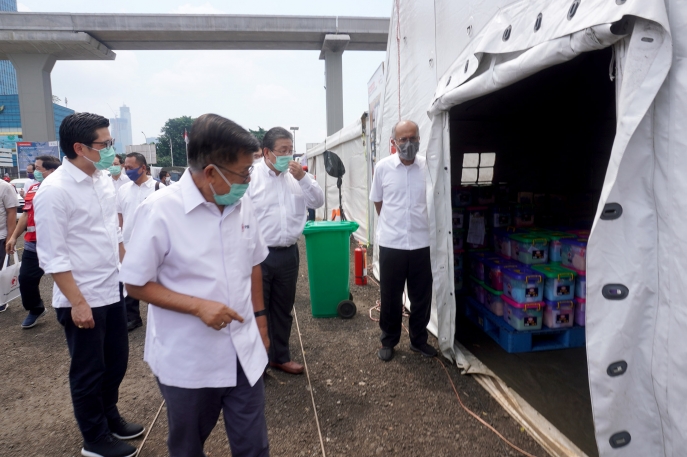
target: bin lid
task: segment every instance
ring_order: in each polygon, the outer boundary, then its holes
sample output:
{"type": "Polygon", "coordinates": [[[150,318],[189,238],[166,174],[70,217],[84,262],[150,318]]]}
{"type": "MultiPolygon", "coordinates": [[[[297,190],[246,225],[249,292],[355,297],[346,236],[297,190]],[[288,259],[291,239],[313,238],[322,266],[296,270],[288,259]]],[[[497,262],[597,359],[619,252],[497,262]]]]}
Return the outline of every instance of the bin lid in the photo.
{"type": "Polygon", "coordinates": [[[357,222],[351,221],[308,221],[305,226],[303,233],[305,235],[324,232],[345,231],[352,233],[358,229],[359,225],[357,222]]]}
{"type": "Polygon", "coordinates": [[[503,295],[503,291],[497,291],[488,286],[486,283],[482,283],[481,286],[491,294],[499,297],[503,295]]]}
{"type": "Polygon", "coordinates": [[[574,307],[574,301],[572,300],[553,301],[545,299],[544,302],[548,308],[552,309],[573,309],[574,307]]]}
{"type": "Polygon", "coordinates": [[[545,306],[544,302],[519,303],[509,297],[505,294],[501,296],[504,301],[509,305],[513,307],[526,310],[529,309],[534,309],[538,311],[542,310],[545,306]]]}
{"type": "Polygon", "coordinates": [[[490,258],[484,260],[484,265],[491,269],[507,267],[511,266],[512,267],[519,267],[521,264],[512,260],[506,259],[500,257],[498,258],[490,258]]]}
{"type": "Polygon", "coordinates": [[[542,282],[542,275],[539,273],[529,268],[522,266],[516,267],[506,266],[502,269],[502,273],[507,276],[519,281],[524,281],[528,284],[536,284],[542,282]]]}
{"type": "Polygon", "coordinates": [[[557,231],[552,231],[545,234],[546,237],[553,241],[558,241],[562,239],[570,238],[574,238],[577,236],[576,235],[569,233],[557,231]]]}
{"type": "Polygon", "coordinates": [[[574,280],[576,273],[569,269],[555,265],[535,265],[530,268],[544,275],[548,278],[553,279],[565,279],[574,280]]]}
{"type": "Polygon", "coordinates": [[[561,243],[575,246],[580,247],[585,247],[586,249],[587,243],[587,239],[579,238],[567,238],[561,240],[561,243]]]}
{"type": "Polygon", "coordinates": [[[549,240],[543,233],[537,234],[511,234],[510,237],[511,239],[523,244],[542,245],[548,245],[549,240]]]}

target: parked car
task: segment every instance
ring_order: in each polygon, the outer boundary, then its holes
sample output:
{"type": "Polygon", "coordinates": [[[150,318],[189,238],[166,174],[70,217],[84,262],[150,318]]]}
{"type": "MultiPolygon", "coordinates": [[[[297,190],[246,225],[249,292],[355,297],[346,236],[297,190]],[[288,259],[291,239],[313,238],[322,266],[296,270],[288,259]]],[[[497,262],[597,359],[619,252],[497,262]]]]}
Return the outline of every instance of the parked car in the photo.
{"type": "Polygon", "coordinates": [[[24,189],[25,185],[32,180],[25,178],[20,178],[16,179],[10,181],[10,184],[14,186],[17,193],[18,201],[17,215],[19,216],[23,211],[24,203],[24,198],[22,193],[29,189],[24,189]]]}

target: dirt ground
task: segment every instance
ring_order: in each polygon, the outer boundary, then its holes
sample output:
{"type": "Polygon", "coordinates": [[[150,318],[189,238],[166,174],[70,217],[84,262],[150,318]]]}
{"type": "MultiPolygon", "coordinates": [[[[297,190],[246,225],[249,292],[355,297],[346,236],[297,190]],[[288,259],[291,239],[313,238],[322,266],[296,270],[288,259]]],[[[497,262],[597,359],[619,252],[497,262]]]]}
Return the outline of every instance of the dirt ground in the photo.
{"type": "MultiPolygon", "coordinates": [[[[424,359],[408,349],[409,339],[404,333],[393,361],[384,364],[377,357],[379,327],[367,315],[380,295],[376,285],[350,287],[359,313],[351,320],[313,318],[310,313],[307,265],[304,245],[301,241],[301,272],[295,304],[327,456],[467,456],[494,457],[519,455],[461,409],[445,373],[436,359],[424,359]]],[[[25,315],[20,300],[14,300],[0,318],[2,345],[0,357],[0,456],[79,456],[82,443],[72,412],[68,382],[69,357],[63,333],[51,308],[35,329],[21,330],[20,324],[25,315]]],[[[272,456],[322,456],[306,375],[294,376],[269,369],[266,378],[266,412],[272,456]]],[[[126,419],[144,424],[148,430],[163,401],[148,366],[143,361],[144,327],[130,333],[129,369],[120,390],[120,410],[126,419]]],[[[517,445],[537,457],[547,453],[470,377],[461,376],[457,368],[445,360],[449,372],[465,404],[517,445]]],[[[139,455],[143,457],[166,456],[167,413],[164,406],[139,455]]],[[[208,457],[231,456],[221,419],[205,446],[208,457]]],[[[304,361],[295,322],[290,345],[293,359],[304,361]]],[[[44,302],[50,303],[52,280],[44,277],[41,286],[44,302]]],[[[142,311],[145,323],[146,308],[143,304],[142,311]]],[[[140,447],[143,439],[132,442],[140,447]]],[[[436,340],[430,336],[430,342],[436,346],[436,340]]]]}

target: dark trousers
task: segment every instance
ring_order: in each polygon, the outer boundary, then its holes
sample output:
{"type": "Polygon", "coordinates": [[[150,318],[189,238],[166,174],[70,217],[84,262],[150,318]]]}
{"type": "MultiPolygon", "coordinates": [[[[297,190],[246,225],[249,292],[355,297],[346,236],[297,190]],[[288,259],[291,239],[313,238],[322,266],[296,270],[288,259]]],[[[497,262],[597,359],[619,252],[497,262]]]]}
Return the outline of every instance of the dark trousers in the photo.
{"type": "Polygon", "coordinates": [[[0,239],[0,259],[2,259],[2,261],[0,264],[0,271],[3,267],[4,269],[4,264],[6,253],[5,245],[6,243],[6,239],[2,239],[1,241],[0,239]]]}
{"type": "Polygon", "coordinates": [[[40,295],[40,291],[39,287],[41,279],[44,275],[44,271],[40,268],[37,253],[32,251],[24,250],[21,262],[19,277],[19,285],[23,307],[32,314],[37,315],[41,314],[45,309],[44,304],[40,295]]]}
{"type": "Polygon", "coordinates": [[[411,304],[409,322],[410,343],[417,347],[427,342],[428,334],[426,328],[430,319],[432,291],[432,273],[429,247],[415,250],[403,250],[388,248],[380,246],[379,251],[380,281],[381,306],[380,315],[380,327],[382,331],[381,342],[384,347],[393,347],[397,345],[400,339],[402,328],[403,296],[404,288],[407,281],[408,295],[411,304]]]}
{"type": "Polygon", "coordinates": [[[287,248],[270,248],[268,256],[261,265],[263,277],[263,287],[265,307],[267,311],[268,331],[270,340],[269,361],[275,363],[282,364],[291,360],[289,344],[293,318],[291,314],[294,305],[299,267],[299,253],[298,248],[295,244],[287,248]]]}
{"type": "Polygon", "coordinates": [[[120,281],[119,285],[120,289],[120,296],[123,301],[125,305],[127,318],[127,322],[141,322],[142,320],[140,314],[140,301],[128,295],[124,298],[124,285],[120,281]]]}
{"type": "Polygon", "coordinates": [[[70,308],[56,308],[57,319],[64,328],[71,359],[69,376],[72,401],[75,415],[79,428],[86,442],[92,443],[109,433],[108,421],[117,421],[120,417],[117,406],[120,384],[127,370],[129,348],[126,317],[123,302],[119,302],[107,306],[92,308],[95,327],[91,329],[79,329],[72,320],[70,308]]]}
{"type": "Polygon", "coordinates": [[[265,396],[263,378],[251,387],[237,359],[237,383],[236,387],[190,389],[168,386],[157,382],[166,403],[168,419],[168,447],[170,457],[204,457],[203,448],[205,442],[217,423],[221,411],[223,412],[225,427],[233,457],[267,457],[269,452],[267,428],[264,411],[265,405],[265,396]]]}

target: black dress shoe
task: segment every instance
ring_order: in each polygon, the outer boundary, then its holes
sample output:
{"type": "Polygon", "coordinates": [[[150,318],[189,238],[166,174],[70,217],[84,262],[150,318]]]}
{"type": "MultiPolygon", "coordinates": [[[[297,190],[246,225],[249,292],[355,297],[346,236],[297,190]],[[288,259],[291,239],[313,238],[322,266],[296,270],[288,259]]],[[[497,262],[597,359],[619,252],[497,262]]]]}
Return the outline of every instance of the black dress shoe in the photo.
{"type": "Polygon", "coordinates": [[[437,356],[437,350],[430,345],[426,343],[416,346],[415,347],[411,342],[410,347],[411,351],[421,353],[424,357],[431,358],[437,356]]]}
{"type": "Polygon", "coordinates": [[[390,361],[393,358],[394,354],[394,348],[390,347],[384,347],[380,348],[377,354],[378,358],[386,362],[390,361]]]}
{"type": "Polygon", "coordinates": [[[143,325],[141,320],[137,320],[139,321],[131,321],[127,323],[127,328],[129,332],[130,332],[136,329],[137,328],[142,327],[142,325],[143,325]]]}
{"type": "Polygon", "coordinates": [[[108,422],[109,427],[111,432],[114,437],[120,440],[128,440],[136,438],[142,435],[145,431],[144,427],[138,424],[129,423],[121,417],[116,421],[108,422]]]}
{"type": "Polygon", "coordinates": [[[113,436],[108,434],[96,442],[92,443],[85,443],[81,451],[81,455],[87,457],[133,457],[137,452],[137,448],[121,441],[113,436]]]}

